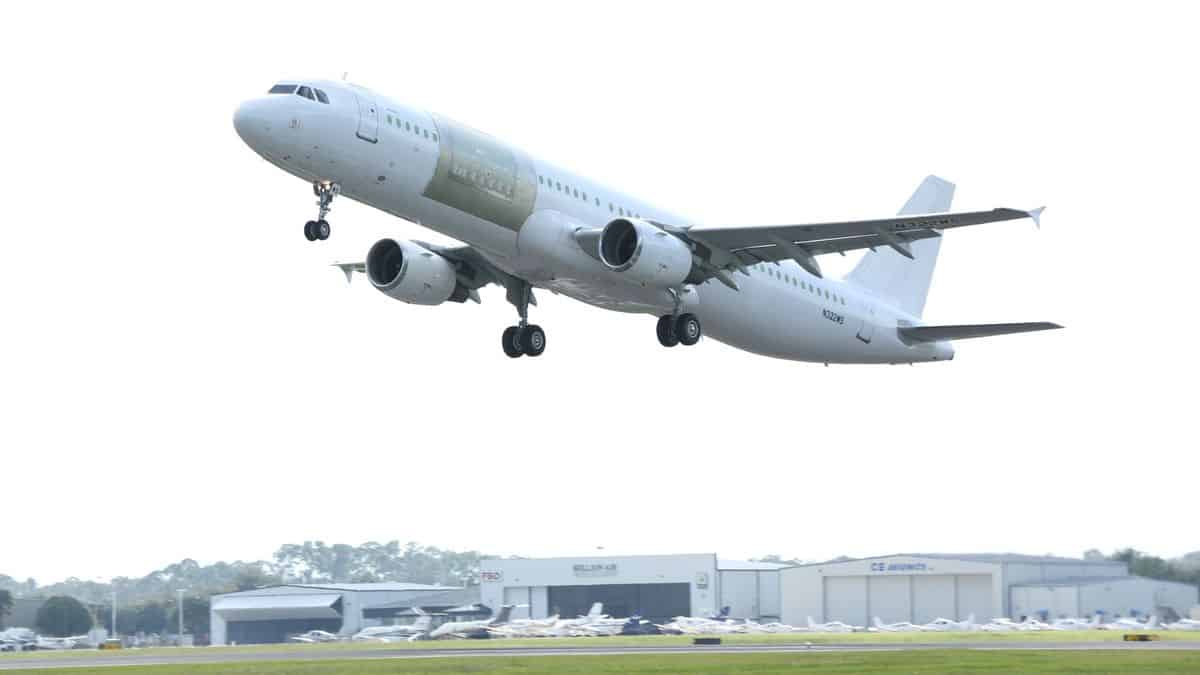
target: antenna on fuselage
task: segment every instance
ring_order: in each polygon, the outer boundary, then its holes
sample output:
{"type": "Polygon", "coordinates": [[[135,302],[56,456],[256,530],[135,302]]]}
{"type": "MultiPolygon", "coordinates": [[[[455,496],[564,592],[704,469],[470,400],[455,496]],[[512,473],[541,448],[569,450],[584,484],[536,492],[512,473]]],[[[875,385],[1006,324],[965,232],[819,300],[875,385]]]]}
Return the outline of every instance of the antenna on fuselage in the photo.
{"type": "Polygon", "coordinates": [[[347,80],[348,75],[348,71],[344,71],[342,76],[342,80],[345,81],[347,80]]]}

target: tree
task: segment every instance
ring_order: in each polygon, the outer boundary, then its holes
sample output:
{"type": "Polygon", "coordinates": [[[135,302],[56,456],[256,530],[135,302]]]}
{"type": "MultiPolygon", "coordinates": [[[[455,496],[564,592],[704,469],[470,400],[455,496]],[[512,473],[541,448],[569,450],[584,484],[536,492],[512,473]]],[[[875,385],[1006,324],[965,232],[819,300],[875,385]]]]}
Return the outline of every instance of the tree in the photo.
{"type": "Polygon", "coordinates": [[[786,559],[777,554],[769,554],[760,558],[751,558],[751,562],[761,562],[782,564],[789,565],[800,565],[804,562],[797,558],[786,559]]]}
{"type": "Polygon", "coordinates": [[[279,578],[265,573],[260,569],[247,568],[238,574],[235,578],[233,584],[237,591],[244,591],[280,583],[279,578]]]}
{"type": "Polygon", "coordinates": [[[70,596],[55,596],[48,599],[37,612],[35,625],[41,633],[59,637],[78,635],[86,633],[92,628],[93,622],[91,615],[81,602],[70,596]]]}
{"type": "Polygon", "coordinates": [[[4,629],[4,622],[5,618],[11,611],[14,604],[14,600],[11,592],[6,589],[0,589],[0,629],[4,629]]]}
{"type": "Polygon", "coordinates": [[[159,603],[148,603],[137,610],[135,630],[144,633],[163,633],[167,625],[167,621],[168,617],[166,609],[159,603]]]}
{"type": "MultiPolygon", "coordinates": [[[[210,631],[210,598],[190,596],[183,599],[184,632],[196,636],[207,636],[210,631]]],[[[178,630],[179,615],[178,610],[178,603],[172,605],[169,617],[169,622],[166,628],[167,632],[174,632],[178,630]]]]}

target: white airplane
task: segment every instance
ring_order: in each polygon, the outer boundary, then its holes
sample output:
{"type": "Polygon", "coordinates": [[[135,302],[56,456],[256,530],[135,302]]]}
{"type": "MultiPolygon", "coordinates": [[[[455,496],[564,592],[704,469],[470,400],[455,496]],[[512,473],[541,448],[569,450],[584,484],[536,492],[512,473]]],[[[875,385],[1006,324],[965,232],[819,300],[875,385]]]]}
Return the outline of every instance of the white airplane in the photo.
{"type": "Polygon", "coordinates": [[[1190,619],[1185,618],[1178,621],[1165,624],[1161,627],[1171,630],[1194,631],[1200,631],[1200,620],[1190,619]]]}
{"type": "Polygon", "coordinates": [[[884,623],[880,617],[874,616],[872,622],[872,626],[867,630],[875,632],[916,632],[922,628],[918,625],[906,621],[891,623],[884,623]]]}
{"type": "Polygon", "coordinates": [[[837,621],[832,621],[824,623],[816,623],[811,616],[807,618],[807,629],[811,632],[846,633],[863,631],[865,627],[852,625],[837,621]]]}
{"type": "Polygon", "coordinates": [[[1151,616],[1148,620],[1144,622],[1132,617],[1126,617],[1118,618],[1109,623],[1103,624],[1098,627],[1103,630],[1112,630],[1116,631],[1129,630],[1154,630],[1158,628],[1158,616],[1151,616]]]}
{"type": "Polygon", "coordinates": [[[1091,619],[1075,618],[1063,618],[1057,619],[1050,624],[1052,628],[1059,630],[1086,630],[1095,629],[1100,626],[1100,617],[1097,615],[1091,619]]]}
{"type": "Polygon", "coordinates": [[[974,620],[974,614],[970,614],[964,621],[957,621],[939,617],[928,623],[918,626],[918,629],[925,632],[933,632],[944,631],[948,632],[965,631],[972,631],[977,627],[974,620]]]}
{"type": "Polygon", "coordinates": [[[952,340],[1058,328],[1052,322],[934,326],[920,322],[942,234],[946,229],[1024,218],[1039,221],[1041,210],[998,209],[948,214],[955,185],[933,175],[925,179],[897,216],[857,221],[758,226],[702,224],[546,162],[459,123],[346,82],[287,80],[237,107],[233,122],[238,135],[257,153],[277,167],[312,184],[318,199],[318,218],[304,225],[307,239],[327,239],[331,229],[326,218],[337,195],[343,195],[466,243],[456,247],[387,238],[372,245],[364,261],[338,264],[348,277],[361,271],[380,292],[409,304],[430,305],[479,299],[478,289],[491,283],[503,287],[520,320],[503,332],[502,346],[508,357],[539,356],[546,347],[545,331],[528,320],[535,286],[605,309],[657,316],[657,339],[666,347],[697,344],[702,333],[742,350],[783,359],[830,363],[913,363],[953,359],[952,340]],[[870,250],[845,279],[826,279],[817,261],[818,255],[870,250]]]}
{"type": "Polygon", "coordinates": [[[302,634],[293,636],[289,639],[294,642],[307,643],[305,644],[331,642],[338,641],[339,637],[335,634],[321,630],[311,630],[302,634]]]}
{"type": "Polygon", "coordinates": [[[398,640],[413,640],[429,633],[432,622],[432,616],[422,611],[418,608],[413,608],[419,615],[412,624],[404,625],[376,626],[365,628],[352,636],[353,641],[375,641],[390,642],[398,640]]]}
{"type": "Polygon", "coordinates": [[[498,613],[489,619],[466,621],[447,622],[440,625],[427,635],[429,639],[461,638],[482,638],[490,636],[490,630],[508,623],[515,605],[503,605],[498,613]]]}

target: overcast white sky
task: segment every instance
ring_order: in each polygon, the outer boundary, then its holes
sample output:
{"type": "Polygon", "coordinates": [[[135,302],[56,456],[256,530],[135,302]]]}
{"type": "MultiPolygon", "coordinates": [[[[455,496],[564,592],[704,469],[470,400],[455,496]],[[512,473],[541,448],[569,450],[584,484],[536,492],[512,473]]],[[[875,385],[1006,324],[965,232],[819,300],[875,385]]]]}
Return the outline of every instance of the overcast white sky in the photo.
{"type": "MultiPolygon", "coordinates": [[[[1170,556],[1197,549],[1196,354],[1197,157],[1196,16],[1190,4],[1019,3],[727,4],[722,12],[694,3],[308,3],[295,1],[180,10],[176,4],[22,4],[6,11],[3,162],[5,225],[0,243],[0,489],[6,517],[0,540],[0,573],[40,580],[142,574],[173,561],[268,558],[279,544],[310,539],[351,543],[394,539],[523,556],[717,551],[727,558],[777,553],[810,559],[907,551],[1005,551],[1066,554],[1130,546],[1170,556]],[[692,350],[662,350],[649,317],[612,314],[543,292],[533,317],[550,335],[544,358],[508,360],[497,336],[515,318],[500,289],[484,290],[484,304],[409,307],[343,278],[328,262],[360,258],[381,235],[441,240],[439,235],[344,199],[335,204],[333,238],[321,246],[304,241],[300,226],[315,213],[309,186],[273,168],[243,145],[230,123],[235,105],[285,77],[341,77],[351,80],[449,115],[575,170],[713,223],[762,224],[892,215],[929,172],[957,182],[957,209],[1048,206],[1041,232],[1023,220],[948,234],[925,316],[932,323],[1055,320],[1068,330],[960,343],[955,362],[917,367],[826,367],[756,357],[708,340],[692,350]]],[[[824,259],[838,273],[854,261],[824,259]]]]}

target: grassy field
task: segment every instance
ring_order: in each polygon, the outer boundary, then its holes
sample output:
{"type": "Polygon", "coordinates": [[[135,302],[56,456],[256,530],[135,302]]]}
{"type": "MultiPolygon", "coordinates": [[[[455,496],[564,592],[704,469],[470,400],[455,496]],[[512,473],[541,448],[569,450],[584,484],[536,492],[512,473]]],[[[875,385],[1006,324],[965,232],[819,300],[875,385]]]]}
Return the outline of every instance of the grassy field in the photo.
{"type": "MultiPolygon", "coordinates": [[[[600,638],[550,638],[430,641],[389,643],[351,642],[316,644],[251,645],[199,648],[194,650],[218,650],[222,653],[288,654],[301,653],[320,653],[326,657],[340,650],[455,649],[479,649],[525,647],[549,648],[619,646],[683,646],[692,644],[691,636],[616,636],[600,638]]],[[[935,644],[965,642],[994,643],[999,646],[1011,642],[1119,642],[1122,638],[1122,632],[1089,630],[1083,631],[994,633],[968,632],[805,634],[721,635],[724,644],[734,645],[743,644],[935,644]]],[[[49,651],[0,654],[0,665],[7,658],[69,659],[82,656],[93,657],[99,655],[117,657],[123,654],[162,655],[178,654],[178,648],[165,647],[126,651],[99,652],[92,650],[49,651]]],[[[1200,632],[1164,631],[1157,634],[1162,641],[1187,641],[1200,642],[1200,632]]]]}
{"type": "MultiPolygon", "coordinates": [[[[119,672],[188,675],[226,673],[248,675],[324,675],[328,674],[373,675],[405,673],[459,673],[535,675],[569,673],[609,673],[625,675],[641,673],[963,673],[1151,673],[1160,674],[1200,672],[1200,652],[1142,652],[1088,651],[1080,652],[929,650],[876,653],[623,655],[607,656],[523,657],[304,661],[137,666],[121,668],[119,672]]],[[[114,668],[63,668],[35,672],[110,675],[114,668]]]]}

